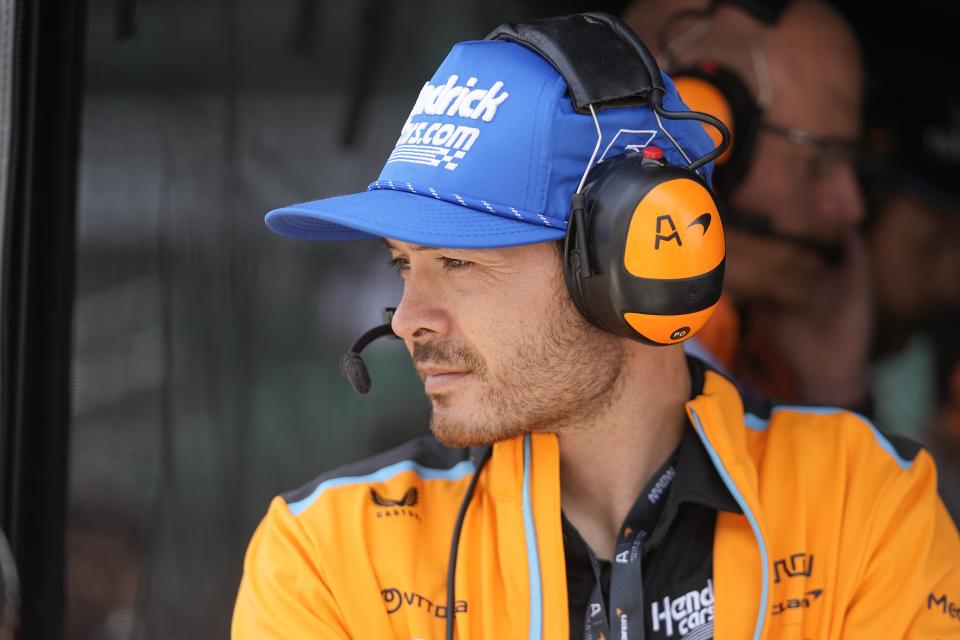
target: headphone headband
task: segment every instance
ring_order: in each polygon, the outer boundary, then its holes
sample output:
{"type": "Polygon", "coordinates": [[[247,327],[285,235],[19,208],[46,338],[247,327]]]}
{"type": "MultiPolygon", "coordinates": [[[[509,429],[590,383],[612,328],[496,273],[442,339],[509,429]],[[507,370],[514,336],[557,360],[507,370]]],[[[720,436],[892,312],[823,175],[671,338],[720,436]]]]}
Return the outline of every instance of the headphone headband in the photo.
{"type": "Polygon", "coordinates": [[[728,129],[715,117],[697,112],[665,110],[663,103],[666,88],[659,67],[641,39],[617,17],[599,12],[544,19],[524,24],[503,24],[489,34],[486,39],[503,39],[527,47],[552,64],[565,80],[575,111],[592,116],[598,132],[597,150],[602,138],[596,110],[619,107],[644,107],[653,110],[660,130],[687,160],[686,167],[667,165],[662,150],[655,147],[610,158],[591,169],[592,159],[577,191],[573,194],[564,252],[564,271],[570,297],[587,320],[610,333],[653,345],[676,344],[699,331],[714,310],[721,291],[725,261],[723,234],[712,193],[696,170],[722,154],[731,140],[728,129]],[[715,149],[692,161],[661,122],[661,117],[676,120],[698,120],[717,128],[721,140],[715,149]]]}
{"type": "Polygon", "coordinates": [[[639,106],[659,104],[664,88],[659,68],[653,56],[636,34],[617,17],[603,12],[590,12],[542,19],[524,23],[505,23],[493,30],[485,39],[501,39],[511,41],[534,50],[553,65],[566,81],[575,110],[582,114],[589,114],[589,104],[598,111],[605,108],[639,106]]]}

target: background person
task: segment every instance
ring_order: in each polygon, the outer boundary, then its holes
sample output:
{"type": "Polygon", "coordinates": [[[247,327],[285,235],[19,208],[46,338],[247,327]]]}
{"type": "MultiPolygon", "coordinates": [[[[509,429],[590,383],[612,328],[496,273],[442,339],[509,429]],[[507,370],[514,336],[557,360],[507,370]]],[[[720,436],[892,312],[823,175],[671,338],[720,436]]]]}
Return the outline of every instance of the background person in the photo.
{"type": "Polygon", "coordinates": [[[853,164],[855,146],[860,136],[863,71],[856,37],[842,16],[827,4],[814,0],[796,0],[750,11],[734,2],[643,0],[628,7],[624,18],[646,42],[656,43],[656,53],[669,72],[676,74],[703,64],[718,65],[738,78],[747,97],[738,108],[748,122],[734,137],[734,155],[717,173],[717,186],[727,223],[728,256],[723,307],[700,338],[710,355],[749,388],[784,399],[845,406],[859,406],[865,397],[865,370],[870,344],[870,271],[863,240],[857,229],[866,209],[853,164]]]}

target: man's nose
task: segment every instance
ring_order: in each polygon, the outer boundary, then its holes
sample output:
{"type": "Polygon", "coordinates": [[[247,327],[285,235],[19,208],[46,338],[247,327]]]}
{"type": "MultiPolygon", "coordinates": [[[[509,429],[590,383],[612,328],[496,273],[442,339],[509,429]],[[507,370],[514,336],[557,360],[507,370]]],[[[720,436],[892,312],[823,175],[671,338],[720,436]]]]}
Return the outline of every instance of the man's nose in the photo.
{"type": "Polygon", "coordinates": [[[435,287],[432,287],[427,279],[411,273],[405,281],[403,294],[400,302],[394,313],[391,324],[393,331],[402,339],[409,344],[419,339],[424,339],[434,334],[445,335],[450,331],[450,317],[443,308],[435,287]]]}
{"type": "Polygon", "coordinates": [[[823,182],[820,186],[818,197],[818,206],[819,212],[822,217],[835,223],[839,222],[852,226],[858,224],[863,220],[866,208],[864,196],[857,177],[855,169],[852,164],[843,163],[836,167],[826,175],[822,177],[823,182]]]}

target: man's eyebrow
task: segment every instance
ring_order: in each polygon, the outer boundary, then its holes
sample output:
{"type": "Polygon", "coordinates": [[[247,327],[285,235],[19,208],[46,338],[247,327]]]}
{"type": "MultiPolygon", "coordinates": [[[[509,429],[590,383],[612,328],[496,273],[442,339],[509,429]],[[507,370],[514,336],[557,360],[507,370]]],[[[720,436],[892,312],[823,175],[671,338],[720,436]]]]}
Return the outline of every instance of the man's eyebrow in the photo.
{"type": "MultiPolygon", "coordinates": [[[[391,241],[385,238],[379,238],[378,241],[380,245],[384,248],[388,250],[400,250],[394,246],[391,241]]],[[[412,250],[417,251],[434,250],[438,248],[434,247],[425,245],[416,244],[411,246],[412,250]]]]}

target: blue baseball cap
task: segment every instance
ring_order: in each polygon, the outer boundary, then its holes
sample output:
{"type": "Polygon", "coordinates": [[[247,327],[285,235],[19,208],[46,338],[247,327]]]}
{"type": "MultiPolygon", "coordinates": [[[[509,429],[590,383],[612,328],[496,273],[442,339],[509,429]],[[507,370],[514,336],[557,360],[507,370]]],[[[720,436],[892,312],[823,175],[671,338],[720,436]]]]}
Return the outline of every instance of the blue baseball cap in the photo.
{"type": "MultiPolygon", "coordinates": [[[[571,200],[598,141],[593,116],[576,113],[562,76],[547,60],[524,46],[507,41],[489,40],[457,43],[430,81],[425,84],[379,177],[363,192],[296,204],[270,211],[264,220],[275,233],[303,239],[329,241],[383,237],[429,246],[451,248],[486,248],[514,246],[555,240],[565,237],[571,200]]],[[[596,113],[603,134],[597,157],[598,162],[651,145],[663,148],[668,163],[686,166],[687,161],[662,131],[649,107],[607,108],[596,113]]],[[[714,146],[699,122],[663,120],[663,124],[691,160],[704,155],[714,146]]],[[[665,76],[664,108],[673,111],[687,111],[672,82],[665,76]]],[[[709,164],[699,171],[710,182],[709,164]]]]}

